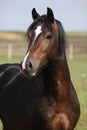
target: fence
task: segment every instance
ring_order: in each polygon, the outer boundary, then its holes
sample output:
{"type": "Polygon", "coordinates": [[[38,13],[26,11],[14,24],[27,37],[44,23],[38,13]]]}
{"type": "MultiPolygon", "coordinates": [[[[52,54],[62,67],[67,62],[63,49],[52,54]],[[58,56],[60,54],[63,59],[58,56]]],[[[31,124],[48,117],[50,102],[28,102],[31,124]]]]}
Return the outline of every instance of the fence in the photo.
{"type": "MultiPolygon", "coordinates": [[[[87,55],[87,36],[68,36],[67,39],[66,49],[67,57],[68,55],[71,60],[74,56],[76,56],[87,55]]],[[[8,55],[9,60],[11,57],[12,59],[12,55],[24,55],[26,51],[27,47],[27,46],[26,42],[22,41],[24,42],[13,42],[15,43],[8,42],[10,43],[6,42],[8,43],[4,42],[0,42],[0,54],[3,55],[8,55]]]]}
{"type": "Polygon", "coordinates": [[[8,55],[9,60],[11,58],[12,58],[13,55],[24,55],[26,51],[27,47],[27,44],[25,43],[7,43],[3,42],[5,43],[0,43],[0,55],[8,55]]]}
{"type": "Polygon", "coordinates": [[[68,36],[67,38],[67,42],[66,51],[68,56],[72,58],[73,56],[77,56],[81,55],[79,56],[83,55],[87,55],[87,36],[68,36]]]}

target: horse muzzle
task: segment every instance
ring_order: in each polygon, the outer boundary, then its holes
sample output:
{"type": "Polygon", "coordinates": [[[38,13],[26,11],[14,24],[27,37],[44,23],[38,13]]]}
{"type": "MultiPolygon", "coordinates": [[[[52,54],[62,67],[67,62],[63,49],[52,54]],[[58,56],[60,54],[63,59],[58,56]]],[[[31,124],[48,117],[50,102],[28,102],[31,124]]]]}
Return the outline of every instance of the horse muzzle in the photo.
{"type": "Polygon", "coordinates": [[[25,63],[25,66],[24,66],[22,61],[22,69],[25,74],[32,77],[36,76],[36,75],[38,71],[38,69],[40,65],[40,61],[39,60],[27,59],[25,63]]]}

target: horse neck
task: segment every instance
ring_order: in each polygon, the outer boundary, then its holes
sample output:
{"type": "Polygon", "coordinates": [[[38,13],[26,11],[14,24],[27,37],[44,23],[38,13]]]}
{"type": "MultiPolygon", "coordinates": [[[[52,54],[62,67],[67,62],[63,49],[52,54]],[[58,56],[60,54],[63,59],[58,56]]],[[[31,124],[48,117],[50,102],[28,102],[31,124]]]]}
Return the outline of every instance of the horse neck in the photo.
{"type": "Polygon", "coordinates": [[[54,59],[49,63],[48,68],[46,80],[49,80],[47,81],[48,83],[48,88],[52,91],[50,91],[51,93],[54,92],[54,94],[57,98],[57,95],[59,100],[59,94],[61,98],[60,99],[64,98],[65,99],[69,93],[71,81],[70,80],[70,75],[67,63],[65,52],[63,52],[62,55],[58,56],[58,54],[55,59],[54,59]]]}

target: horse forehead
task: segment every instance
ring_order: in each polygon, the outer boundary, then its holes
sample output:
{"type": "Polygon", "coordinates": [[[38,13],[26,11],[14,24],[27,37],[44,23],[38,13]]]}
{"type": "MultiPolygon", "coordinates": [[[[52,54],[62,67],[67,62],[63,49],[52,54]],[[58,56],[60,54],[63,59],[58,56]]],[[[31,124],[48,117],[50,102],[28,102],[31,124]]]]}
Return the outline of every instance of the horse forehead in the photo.
{"type": "Polygon", "coordinates": [[[35,35],[33,43],[33,45],[35,41],[39,35],[40,34],[42,33],[42,25],[38,25],[34,31],[35,33],[35,35]]]}
{"type": "Polygon", "coordinates": [[[35,30],[35,34],[37,34],[37,35],[42,32],[41,28],[42,30],[42,25],[38,25],[35,30]]]}
{"type": "Polygon", "coordinates": [[[35,32],[35,37],[37,37],[42,31],[42,25],[40,25],[36,27],[35,32]]]}

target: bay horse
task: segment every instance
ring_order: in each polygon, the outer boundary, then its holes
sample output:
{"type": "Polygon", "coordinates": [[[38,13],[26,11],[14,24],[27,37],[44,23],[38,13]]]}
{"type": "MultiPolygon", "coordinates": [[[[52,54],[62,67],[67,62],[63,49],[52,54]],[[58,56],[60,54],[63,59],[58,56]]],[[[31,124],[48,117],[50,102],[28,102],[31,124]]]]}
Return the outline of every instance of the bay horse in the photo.
{"type": "Polygon", "coordinates": [[[28,48],[24,57],[21,64],[8,64],[0,65],[0,116],[3,126],[3,130],[73,130],[75,127],[78,121],[80,114],[80,107],[77,95],[71,80],[70,74],[67,62],[65,51],[65,35],[63,27],[60,21],[56,20],[54,17],[53,11],[49,8],[47,8],[47,13],[46,15],[42,15],[40,16],[37,12],[35,8],[32,11],[32,17],[34,21],[33,22],[28,29],[26,34],[28,41],[28,48]]]}

